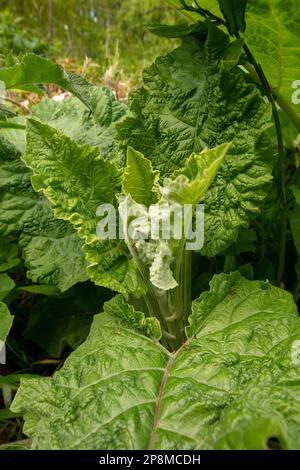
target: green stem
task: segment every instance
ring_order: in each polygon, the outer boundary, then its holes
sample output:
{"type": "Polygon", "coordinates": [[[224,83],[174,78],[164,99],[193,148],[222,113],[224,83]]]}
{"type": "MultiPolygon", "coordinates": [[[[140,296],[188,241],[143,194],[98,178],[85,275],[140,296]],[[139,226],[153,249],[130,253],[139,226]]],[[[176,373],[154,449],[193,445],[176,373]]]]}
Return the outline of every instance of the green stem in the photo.
{"type": "Polygon", "coordinates": [[[191,285],[192,263],[192,252],[189,250],[185,250],[183,257],[182,269],[181,280],[182,287],[183,307],[183,312],[184,318],[188,318],[191,312],[191,285]]]}
{"type": "Polygon", "coordinates": [[[277,276],[277,280],[279,287],[282,282],[284,274],[285,268],[286,247],[287,237],[287,218],[286,211],[284,208],[282,211],[281,223],[280,232],[280,243],[279,260],[277,276]]]}

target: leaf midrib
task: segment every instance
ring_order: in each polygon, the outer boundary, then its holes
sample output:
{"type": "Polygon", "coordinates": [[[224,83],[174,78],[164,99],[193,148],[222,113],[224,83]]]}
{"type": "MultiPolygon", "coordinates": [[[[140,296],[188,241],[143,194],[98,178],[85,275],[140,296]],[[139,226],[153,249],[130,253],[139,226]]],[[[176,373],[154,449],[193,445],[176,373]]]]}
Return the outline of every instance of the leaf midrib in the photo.
{"type": "Polygon", "coordinates": [[[149,446],[149,450],[153,449],[154,445],[159,422],[161,407],[161,402],[163,397],[166,384],[171,371],[171,369],[177,353],[176,352],[172,354],[170,354],[160,386],[158,395],[157,397],[155,410],[153,424],[153,428],[151,434],[149,446]]]}

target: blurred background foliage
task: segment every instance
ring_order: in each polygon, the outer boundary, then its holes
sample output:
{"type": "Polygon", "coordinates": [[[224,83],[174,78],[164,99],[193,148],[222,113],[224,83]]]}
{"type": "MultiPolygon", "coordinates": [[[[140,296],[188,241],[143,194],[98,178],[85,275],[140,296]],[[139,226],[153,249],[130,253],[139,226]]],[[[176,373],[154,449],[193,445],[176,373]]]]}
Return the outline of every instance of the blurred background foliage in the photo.
{"type": "Polygon", "coordinates": [[[0,53],[4,55],[11,51],[16,55],[29,50],[47,56],[60,62],[65,66],[81,72],[93,81],[99,81],[106,75],[106,80],[129,80],[133,83],[140,79],[142,69],[157,56],[171,48],[174,44],[174,39],[170,45],[170,40],[156,37],[147,31],[146,25],[150,23],[171,23],[177,20],[178,15],[175,10],[156,0],[13,0],[1,0],[0,5],[0,53]]]}

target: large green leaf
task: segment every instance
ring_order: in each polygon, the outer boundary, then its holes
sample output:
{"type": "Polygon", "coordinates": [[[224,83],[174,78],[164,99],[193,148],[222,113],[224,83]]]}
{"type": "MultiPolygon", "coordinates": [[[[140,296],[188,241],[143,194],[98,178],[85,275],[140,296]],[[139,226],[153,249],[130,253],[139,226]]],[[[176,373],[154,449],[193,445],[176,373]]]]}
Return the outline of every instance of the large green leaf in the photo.
{"type": "Polygon", "coordinates": [[[1,343],[4,343],[11,328],[13,322],[13,318],[14,318],[10,313],[5,303],[1,302],[0,301],[0,353],[2,348],[3,344],[1,346],[1,343]]]}
{"type": "MultiPolygon", "coordinates": [[[[193,7],[194,3],[194,0],[164,0],[172,6],[176,8],[183,14],[188,18],[193,21],[201,19],[199,14],[195,12],[190,11],[183,6],[186,5],[189,7],[193,7]]],[[[216,0],[202,0],[197,2],[202,8],[202,9],[206,10],[219,17],[223,17],[222,16],[219,6],[219,2],[216,0]]]]}
{"type": "Polygon", "coordinates": [[[30,178],[31,173],[21,160],[21,155],[13,145],[1,137],[0,142],[0,165],[1,169],[0,190],[0,231],[3,236],[13,235],[18,237],[19,245],[22,249],[26,264],[29,270],[28,275],[34,282],[57,285],[61,291],[66,290],[74,284],[87,279],[84,256],[81,249],[82,243],[70,224],[60,220],[55,219],[47,200],[32,189],[30,178]]]}
{"type": "Polygon", "coordinates": [[[106,305],[104,314],[96,316],[88,339],[66,361],[64,367],[51,378],[23,380],[12,406],[13,412],[24,413],[26,424],[24,430],[33,440],[32,449],[267,449],[269,438],[277,438],[283,448],[300,449],[300,394],[298,385],[300,374],[299,348],[300,340],[300,322],[296,307],[290,294],[265,282],[247,281],[238,273],[214,276],[209,293],[204,293],[194,304],[188,332],[189,340],[175,353],[168,353],[153,337],[154,320],[146,335],[141,327],[145,321],[142,314],[129,309],[119,296],[106,305]]]}
{"type": "Polygon", "coordinates": [[[138,296],[144,291],[144,286],[138,274],[137,269],[133,261],[128,259],[127,247],[123,241],[109,240],[100,240],[96,234],[96,227],[99,220],[96,214],[98,206],[102,204],[116,204],[116,195],[121,190],[120,177],[120,172],[113,163],[100,157],[98,149],[85,145],[81,146],[58,130],[30,118],[28,126],[27,148],[24,158],[25,163],[35,172],[32,181],[34,189],[43,192],[51,202],[55,216],[70,222],[75,226],[80,237],[84,239],[86,243],[84,250],[89,264],[88,271],[92,279],[98,284],[124,293],[131,292],[138,296]]]}
{"type": "Polygon", "coordinates": [[[92,114],[78,98],[69,98],[65,99],[61,102],[56,102],[49,99],[42,100],[38,105],[34,106],[32,112],[33,116],[55,128],[62,130],[65,134],[75,140],[80,144],[86,144],[99,147],[102,156],[106,156],[113,151],[114,143],[115,125],[124,115],[127,109],[125,105],[117,101],[114,97],[113,93],[107,88],[99,88],[93,87],[94,107],[92,114]]]}
{"type": "Polygon", "coordinates": [[[144,74],[144,86],[132,94],[130,101],[130,114],[117,127],[122,162],[125,163],[125,152],[128,144],[151,160],[154,169],[160,169],[161,177],[168,176],[184,165],[185,160],[194,152],[198,153],[206,147],[213,148],[220,144],[233,141],[232,145],[214,182],[205,197],[205,242],[203,253],[211,256],[222,251],[236,239],[238,231],[241,227],[247,227],[249,218],[258,212],[266,193],[271,176],[272,149],[263,132],[270,126],[271,114],[269,107],[253,85],[247,83],[245,75],[238,67],[231,67],[229,62],[223,68],[220,64],[228,52],[228,36],[208,24],[209,31],[206,41],[188,38],[183,41],[183,45],[166,56],[158,59],[144,74]]]}
{"type": "Polygon", "coordinates": [[[33,84],[55,84],[77,96],[80,100],[94,112],[95,107],[94,92],[94,87],[82,77],[71,72],[67,72],[59,65],[47,59],[29,52],[23,57],[22,61],[10,67],[0,68],[0,81],[4,82],[6,89],[22,88],[26,89],[27,86],[33,84]]]}
{"type": "Polygon", "coordinates": [[[288,104],[298,115],[300,112],[299,90],[300,70],[300,32],[299,28],[300,14],[299,4],[298,0],[249,0],[248,5],[246,19],[247,26],[245,36],[246,41],[256,59],[261,65],[267,78],[274,89],[282,95],[288,104]]]}

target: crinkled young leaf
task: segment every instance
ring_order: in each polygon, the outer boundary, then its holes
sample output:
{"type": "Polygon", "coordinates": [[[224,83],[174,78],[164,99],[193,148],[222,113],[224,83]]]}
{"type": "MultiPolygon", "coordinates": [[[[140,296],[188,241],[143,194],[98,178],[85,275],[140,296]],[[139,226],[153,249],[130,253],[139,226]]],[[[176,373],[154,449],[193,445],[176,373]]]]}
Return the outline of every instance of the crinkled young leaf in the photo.
{"type": "Polygon", "coordinates": [[[272,147],[263,132],[271,125],[271,110],[255,87],[247,82],[245,75],[238,67],[218,67],[227,54],[228,36],[208,25],[209,32],[206,41],[190,38],[185,39],[182,46],[165,56],[157,59],[155,63],[144,72],[144,86],[132,94],[130,100],[130,114],[117,127],[121,154],[124,163],[127,144],[131,146],[151,160],[154,169],[159,169],[162,178],[181,168],[192,153],[200,153],[205,147],[212,148],[223,143],[233,142],[214,182],[205,197],[205,242],[202,253],[211,256],[222,251],[235,240],[240,227],[247,227],[249,218],[258,211],[268,189],[271,176],[272,147]]]}
{"type": "Polygon", "coordinates": [[[299,115],[300,111],[299,101],[300,95],[300,33],[299,29],[300,13],[299,4],[298,0],[249,0],[248,5],[246,18],[247,28],[245,34],[245,39],[258,63],[260,63],[269,82],[274,89],[281,94],[292,109],[299,115]]]}
{"type": "MultiPolygon", "coordinates": [[[[30,210],[25,200],[13,197],[9,198],[9,207],[3,205],[3,209],[14,209],[13,217],[20,215],[22,210],[29,217],[25,217],[24,224],[17,227],[11,227],[10,234],[16,229],[18,233],[26,222],[26,229],[20,238],[29,271],[29,276],[36,282],[41,282],[59,284],[62,291],[66,290],[75,283],[87,279],[84,257],[81,248],[82,243],[69,224],[55,219],[46,200],[32,191],[29,179],[30,175],[24,167],[24,177],[27,182],[26,200],[33,199],[35,203],[30,204],[30,210]]],[[[113,140],[116,122],[121,119],[126,111],[126,107],[116,101],[111,91],[89,86],[89,94],[93,97],[93,112],[92,114],[78,98],[67,99],[60,103],[45,99],[33,108],[33,115],[43,121],[50,122],[52,126],[61,129],[80,143],[87,143],[99,147],[104,156],[109,155],[113,150],[113,140]]],[[[25,149],[25,130],[1,129],[1,135],[7,139],[23,153],[25,149]]],[[[11,183],[13,187],[18,177],[14,172],[20,173],[18,165],[24,166],[19,162],[16,167],[11,168],[10,183],[4,182],[7,192],[11,192],[11,183]]],[[[25,117],[12,119],[13,122],[25,124],[25,117]]],[[[16,194],[23,191],[20,186],[16,194]]]]}
{"type": "Polygon", "coordinates": [[[113,163],[99,156],[99,150],[86,145],[81,146],[58,130],[30,118],[28,122],[27,148],[24,157],[25,164],[33,170],[32,184],[36,191],[42,191],[51,202],[55,216],[72,223],[78,231],[79,236],[85,240],[84,251],[89,264],[88,271],[95,283],[123,293],[129,292],[138,296],[142,294],[145,288],[140,278],[135,265],[129,258],[126,245],[122,240],[99,239],[96,233],[97,224],[99,220],[96,214],[98,206],[102,204],[116,204],[116,195],[121,189],[120,172],[113,163]]]}
{"type": "Polygon", "coordinates": [[[21,155],[13,145],[1,137],[0,142],[0,166],[1,170],[0,189],[0,231],[3,236],[13,235],[18,237],[18,243],[23,252],[28,272],[28,277],[35,282],[53,285],[57,285],[61,291],[67,290],[74,284],[87,279],[85,259],[81,249],[82,243],[71,225],[63,221],[55,219],[47,200],[33,190],[30,181],[31,173],[21,160],[21,155]]]}
{"type": "Polygon", "coordinates": [[[205,195],[216,176],[217,173],[230,147],[230,144],[225,143],[213,149],[206,149],[198,154],[193,154],[186,160],[183,168],[175,171],[172,176],[172,179],[168,178],[164,180],[163,194],[167,197],[181,204],[192,204],[193,206],[199,202],[205,195]]]}
{"type": "Polygon", "coordinates": [[[142,204],[148,206],[157,202],[158,194],[157,186],[159,177],[158,171],[153,171],[151,162],[147,159],[139,152],[135,151],[132,147],[128,147],[127,154],[127,165],[125,169],[122,185],[124,193],[131,196],[133,200],[139,204],[142,204]]]}
{"type": "Polygon", "coordinates": [[[210,291],[203,294],[193,305],[193,312],[188,330],[189,339],[177,353],[170,354],[156,342],[140,333],[136,328],[134,319],[128,320],[127,307],[117,298],[105,307],[106,313],[96,316],[88,340],[66,359],[64,367],[51,378],[22,380],[11,410],[25,415],[25,433],[33,439],[33,449],[268,449],[268,438],[277,438],[282,448],[300,449],[300,392],[298,387],[300,372],[299,356],[300,324],[297,309],[290,294],[265,282],[247,281],[238,272],[227,275],[221,274],[213,278],[210,291]]]}
{"type": "Polygon", "coordinates": [[[300,204],[300,187],[299,187],[295,185],[295,186],[290,187],[290,188],[292,191],[296,201],[299,206],[300,204]]]}
{"type": "Polygon", "coordinates": [[[8,335],[12,325],[14,317],[10,314],[9,310],[5,303],[1,302],[0,303],[0,353],[2,348],[3,344],[6,340],[7,336],[8,335]]]}

